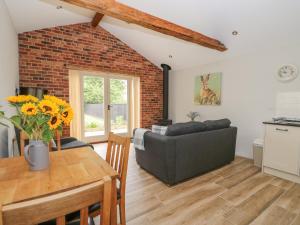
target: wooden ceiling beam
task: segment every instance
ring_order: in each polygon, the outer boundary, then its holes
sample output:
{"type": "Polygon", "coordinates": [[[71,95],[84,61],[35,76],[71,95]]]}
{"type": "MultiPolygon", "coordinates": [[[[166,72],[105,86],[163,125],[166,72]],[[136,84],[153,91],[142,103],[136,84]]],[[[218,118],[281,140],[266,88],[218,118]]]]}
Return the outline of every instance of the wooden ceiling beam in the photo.
{"type": "Polygon", "coordinates": [[[175,24],[160,18],[153,16],[149,14],[133,8],[117,2],[114,0],[60,0],[62,1],[88,9],[92,10],[100,14],[107,15],[120,20],[130,23],[136,24],[149,29],[168,35],[187,41],[198,44],[202,46],[220,51],[225,51],[227,49],[224,44],[219,41],[215,39],[202,34],[181,26],[175,24]]]}
{"type": "Polygon", "coordinates": [[[92,27],[97,27],[104,16],[105,15],[97,12],[94,16],[91,22],[92,27]]]}

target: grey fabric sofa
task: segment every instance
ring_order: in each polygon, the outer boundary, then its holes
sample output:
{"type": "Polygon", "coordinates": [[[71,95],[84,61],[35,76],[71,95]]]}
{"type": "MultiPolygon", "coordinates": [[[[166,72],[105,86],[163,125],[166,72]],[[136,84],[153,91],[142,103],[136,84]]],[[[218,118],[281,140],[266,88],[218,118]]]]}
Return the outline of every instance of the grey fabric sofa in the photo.
{"type": "Polygon", "coordinates": [[[136,149],[136,161],[141,167],[168,185],[173,185],[185,180],[208,172],[229,163],[234,160],[236,143],[237,129],[236,127],[230,127],[230,120],[224,127],[224,120],[219,120],[217,121],[207,121],[203,123],[195,122],[173,125],[169,126],[165,136],[149,132],[145,133],[144,140],[145,151],[136,149]]]}

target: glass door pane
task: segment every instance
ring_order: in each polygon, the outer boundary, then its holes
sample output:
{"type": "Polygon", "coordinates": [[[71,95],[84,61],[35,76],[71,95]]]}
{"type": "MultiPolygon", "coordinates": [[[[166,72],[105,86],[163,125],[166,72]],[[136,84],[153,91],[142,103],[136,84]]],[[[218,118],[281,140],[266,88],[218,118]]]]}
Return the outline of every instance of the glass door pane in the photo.
{"type": "Polygon", "coordinates": [[[104,95],[104,78],[97,76],[83,76],[83,97],[84,101],[83,105],[84,109],[84,137],[92,140],[93,137],[100,137],[105,135],[105,118],[104,95]]]}
{"type": "Polygon", "coordinates": [[[128,106],[129,101],[128,100],[129,95],[128,94],[128,80],[124,79],[116,79],[112,78],[114,79],[110,79],[110,102],[108,107],[109,111],[110,119],[110,131],[120,134],[127,134],[129,129],[128,126],[129,123],[128,106]]]}

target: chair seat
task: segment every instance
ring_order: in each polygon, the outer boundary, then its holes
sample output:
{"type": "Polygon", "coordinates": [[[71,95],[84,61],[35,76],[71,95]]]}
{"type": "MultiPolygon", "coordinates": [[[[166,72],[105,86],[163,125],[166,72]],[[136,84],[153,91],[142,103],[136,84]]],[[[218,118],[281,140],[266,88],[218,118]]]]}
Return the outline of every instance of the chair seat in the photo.
{"type": "MultiPolygon", "coordinates": [[[[92,147],[90,148],[94,149],[93,145],[88,144],[84,142],[76,140],[77,139],[73,140],[72,138],[72,141],[68,142],[66,142],[62,141],[61,144],[61,149],[64,150],[74,148],[86,147],[87,146],[92,147]]],[[[52,147],[53,150],[57,150],[57,147],[52,147]]]]}
{"type": "MultiPolygon", "coordinates": [[[[80,221],[78,218],[77,220],[69,221],[71,222],[66,222],[66,225],[80,225],[80,221]]],[[[41,225],[56,225],[56,220],[51,220],[49,221],[38,224],[41,225]]],[[[93,219],[89,219],[88,225],[95,225],[95,224],[93,219]]],[[[67,217],[66,220],[68,221],[67,217]]]]}
{"type": "MultiPolygon", "coordinates": [[[[67,215],[66,216],[66,221],[71,221],[66,223],[68,224],[66,225],[78,225],[76,224],[70,224],[70,222],[73,222],[79,220],[80,216],[80,211],[76,211],[76,212],[71,213],[67,215]]],[[[100,202],[89,207],[89,213],[91,213],[101,209],[101,205],[100,202]]],[[[55,225],[55,221],[48,221],[46,222],[39,225],[55,225]]],[[[121,194],[119,190],[117,192],[117,199],[119,200],[121,198],[121,194]]],[[[92,223],[89,224],[92,225],[92,223]]]]}

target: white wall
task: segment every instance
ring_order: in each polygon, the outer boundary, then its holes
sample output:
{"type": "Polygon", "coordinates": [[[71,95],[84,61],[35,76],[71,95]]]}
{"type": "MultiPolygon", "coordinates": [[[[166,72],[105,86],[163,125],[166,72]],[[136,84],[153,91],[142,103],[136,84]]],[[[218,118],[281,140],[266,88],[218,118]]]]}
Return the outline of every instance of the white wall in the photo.
{"type": "MultiPolygon", "coordinates": [[[[16,86],[18,83],[18,41],[17,34],[15,30],[11,20],[4,0],[0,0],[0,49],[0,104],[7,113],[8,116],[13,112],[12,109],[8,108],[6,103],[5,98],[10,95],[14,95],[16,86]]],[[[13,134],[12,129],[8,130],[0,125],[0,156],[7,156],[8,153],[8,149],[11,155],[12,146],[11,145],[11,139],[13,134]]]]}
{"type": "Polygon", "coordinates": [[[201,116],[201,120],[225,118],[229,118],[232,122],[232,124],[238,127],[237,154],[252,158],[252,143],[255,138],[263,137],[263,128],[262,121],[269,120],[275,115],[276,96],[278,92],[300,91],[300,77],[290,83],[281,83],[276,80],[275,75],[279,67],[283,64],[293,64],[300,68],[300,45],[290,45],[292,46],[273,49],[269,49],[220,62],[207,65],[202,67],[172,72],[170,76],[170,118],[176,122],[187,121],[186,114],[190,111],[198,111],[201,116]],[[222,83],[222,101],[221,106],[200,106],[193,103],[194,80],[196,76],[210,72],[223,72],[222,83]]]}

